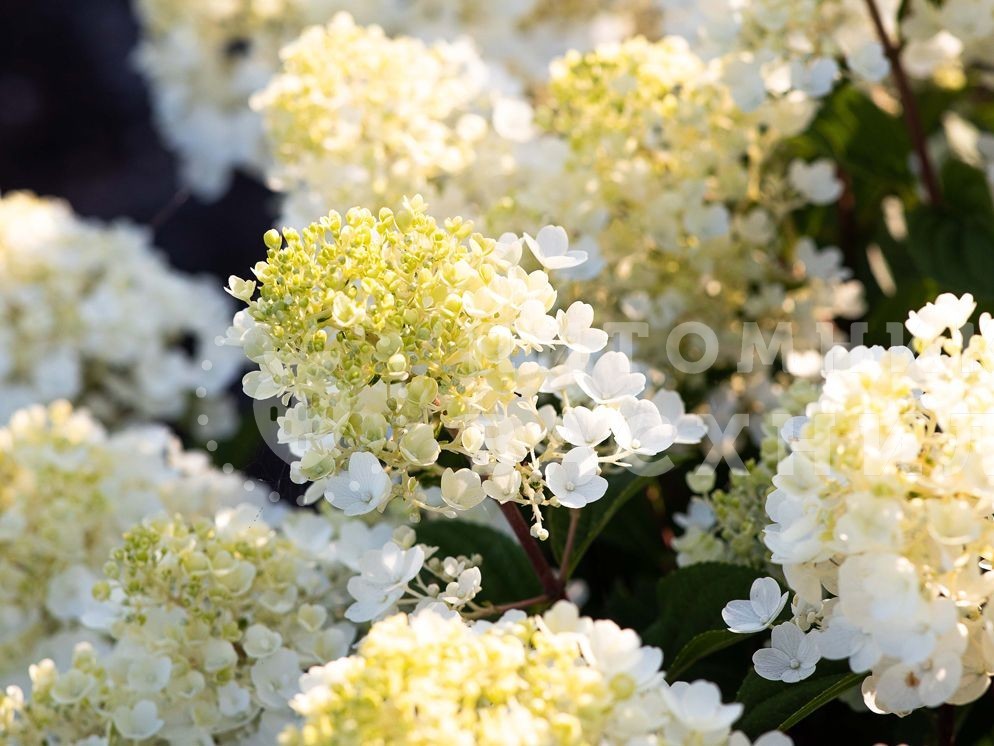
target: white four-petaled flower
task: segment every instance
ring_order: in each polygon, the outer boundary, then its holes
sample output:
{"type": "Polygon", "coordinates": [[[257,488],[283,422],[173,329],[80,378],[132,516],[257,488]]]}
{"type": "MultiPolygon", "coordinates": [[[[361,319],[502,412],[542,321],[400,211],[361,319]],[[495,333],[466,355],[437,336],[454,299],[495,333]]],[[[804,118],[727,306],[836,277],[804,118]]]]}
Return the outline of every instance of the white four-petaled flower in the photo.
{"type": "Polygon", "coordinates": [[[582,447],[573,449],[566,454],[561,464],[553,463],[546,468],[546,480],[551,490],[561,505],[571,508],[580,508],[600,498],[605,494],[608,485],[607,480],[598,475],[597,454],[590,448],[582,447]]]}
{"type": "Polygon", "coordinates": [[[788,592],[781,593],[779,585],[775,579],[767,577],[758,579],[751,586],[749,600],[734,600],[728,603],[722,611],[722,617],[730,631],[738,633],[755,633],[767,628],[775,621],[785,606],[788,598],[788,592]]]}
{"type": "Polygon", "coordinates": [[[811,635],[806,635],[794,622],[786,622],[774,628],[771,635],[771,647],[758,650],[753,654],[753,662],[758,675],[769,680],[795,683],[808,677],[814,672],[817,663],[821,658],[816,641],[811,635]]]}

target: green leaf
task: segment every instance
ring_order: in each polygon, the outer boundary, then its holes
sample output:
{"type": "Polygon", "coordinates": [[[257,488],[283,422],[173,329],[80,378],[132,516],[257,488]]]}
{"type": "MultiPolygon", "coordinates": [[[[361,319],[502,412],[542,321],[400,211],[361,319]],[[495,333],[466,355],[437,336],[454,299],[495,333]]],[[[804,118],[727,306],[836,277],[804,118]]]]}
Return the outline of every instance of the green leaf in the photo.
{"type": "Polygon", "coordinates": [[[971,292],[980,297],[994,297],[994,226],[984,215],[960,215],[944,209],[921,208],[908,215],[908,250],[922,274],[936,281],[943,289],[958,292],[971,292]]]}
{"type": "Polygon", "coordinates": [[[940,172],[943,196],[951,211],[960,216],[983,221],[990,225],[994,220],[994,204],[992,204],[990,189],[986,175],[978,169],[955,159],[949,159],[943,164],[940,172]]]}
{"type": "MultiPolygon", "coordinates": [[[[643,476],[628,471],[607,477],[609,483],[606,493],[602,498],[580,510],[575,536],[573,550],[568,567],[562,568],[570,575],[594,541],[624,504],[641,492],[653,481],[653,477],[643,476]]],[[[551,510],[548,519],[552,549],[557,559],[561,561],[569,529],[570,511],[564,508],[551,510]]]]}
{"type": "Polygon", "coordinates": [[[822,662],[812,676],[799,682],[791,684],[763,679],[753,670],[748,673],[736,696],[736,701],[745,706],[745,714],[734,726],[753,738],[770,730],[787,730],[861,681],[867,674],[855,674],[850,671],[846,661],[822,662]]]}
{"type": "Polygon", "coordinates": [[[703,632],[692,638],[678,653],[673,662],[666,666],[667,678],[671,682],[676,680],[695,664],[707,656],[725,649],[752,637],[752,635],[734,633],[726,629],[716,629],[703,632]]]}
{"type": "Polygon", "coordinates": [[[427,520],[416,526],[416,534],[419,542],[439,548],[438,557],[480,554],[482,558],[482,591],[476,600],[497,604],[508,603],[540,595],[542,589],[526,556],[518,543],[511,537],[491,527],[459,520],[427,520]]]}
{"type": "Polygon", "coordinates": [[[677,661],[684,647],[703,632],[727,629],[720,615],[725,605],[731,600],[748,598],[752,583],[764,574],[752,568],[722,563],[702,563],[679,569],[660,580],[657,587],[657,597],[660,616],[645,632],[646,642],[663,648],[665,661],[677,661]]]}
{"type": "Polygon", "coordinates": [[[841,164],[846,171],[857,176],[874,177],[880,186],[902,185],[912,180],[907,158],[912,146],[902,120],[882,110],[864,93],[854,86],[840,86],[822,105],[817,116],[807,131],[790,143],[790,150],[803,158],[829,157],[841,164]]]}

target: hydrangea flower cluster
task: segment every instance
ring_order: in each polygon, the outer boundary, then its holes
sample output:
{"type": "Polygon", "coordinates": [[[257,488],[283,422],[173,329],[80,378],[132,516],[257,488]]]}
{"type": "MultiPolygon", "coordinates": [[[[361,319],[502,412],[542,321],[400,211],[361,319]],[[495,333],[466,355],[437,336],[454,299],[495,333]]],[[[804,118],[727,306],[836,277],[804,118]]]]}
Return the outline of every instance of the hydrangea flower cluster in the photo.
{"type": "Polygon", "coordinates": [[[713,470],[706,466],[689,475],[687,481],[694,495],[686,512],[675,514],[674,519],[684,532],[674,539],[672,545],[677,552],[677,565],[683,566],[712,561],[721,561],[756,567],[769,567],[770,553],[763,543],[763,532],[768,522],[765,505],[779,461],[786,456],[786,445],[781,436],[781,428],[792,418],[803,415],[808,404],[817,399],[821,388],[806,379],[796,379],[769,407],[763,417],[758,458],[748,460],[742,469],[733,468],[729,473],[728,484],[720,489],[713,489],[715,478],[713,470]]]}
{"type": "Polygon", "coordinates": [[[465,0],[457,4],[440,0],[413,0],[404,4],[391,20],[387,12],[377,14],[386,18],[376,20],[392,31],[400,31],[428,40],[470,37],[487,60],[499,65],[510,74],[526,83],[534,83],[544,78],[549,61],[571,49],[588,49],[599,43],[621,40],[638,32],[650,34],[658,32],[659,12],[652,0],[515,0],[500,4],[479,0],[465,0]]]}
{"type": "Polygon", "coordinates": [[[237,357],[215,343],[230,319],[229,303],[210,281],[184,276],[170,269],[152,248],[148,231],[124,222],[107,225],[77,217],[66,203],[15,191],[0,198],[0,386],[0,423],[21,407],[63,398],[85,405],[105,423],[136,419],[177,419],[193,408],[196,395],[199,407],[217,403],[241,365],[237,357]]]}
{"type": "Polygon", "coordinates": [[[744,334],[753,327],[767,339],[782,323],[790,326],[794,356],[821,347],[821,327],[837,316],[858,314],[861,309],[860,286],[850,282],[837,249],[818,250],[810,239],[796,239],[789,221],[791,211],[808,203],[825,204],[837,199],[842,188],[829,162],[783,163],[775,156],[779,142],[806,127],[814,108],[807,102],[786,98],[770,100],[748,114],[735,105],[732,88],[721,81],[718,68],[695,55],[681,38],[668,38],[655,43],[638,38],[583,54],[573,52],[553,64],[548,103],[538,111],[538,122],[569,144],[562,165],[514,196],[521,211],[551,214],[578,229],[611,269],[594,304],[619,320],[648,323],[652,339],[635,356],[688,383],[705,381],[699,373],[710,363],[726,369],[742,361],[744,334]],[[707,337],[688,330],[682,346],[668,336],[684,322],[707,328],[707,337]],[[676,349],[685,361],[706,360],[702,367],[672,364],[676,349]]]}
{"type": "Polygon", "coordinates": [[[278,50],[309,25],[325,21],[337,10],[350,5],[363,6],[343,0],[139,0],[137,8],[143,34],[134,59],[138,68],[149,81],[155,118],[164,140],[179,154],[182,179],[201,198],[214,199],[223,194],[235,169],[260,170],[265,162],[261,123],[249,107],[250,95],[264,86],[278,66],[278,50]]]}
{"type": "Polygon", "coordinates": [[[428,44],[413,37],[388,38],[380,26],[358,26],[349,14],[341,13],[326,26],[311,27],[282,51],[282,70],[251,102],[262,114],[275,163],[268,173],[271,186],[289,194],[283,213],[287,224],[303,225],[329,208],[344,209],[354,204],[396,204],[406,194],[425,193],[433,203],[445,192],[445,203],[460,205],[473,200],[459,192],[471,184],[470,169],[495,182],[491,199],[496,200],[501,177],[500,150],[509,151],[509,145],[495,131],[527,138],[531,111],[523,101],[493,93],[495,79],[469,40],[428,44]],[[478,163],[483,152],[496,170],[478,163]]]}
{"type": "Polygon", "coordinates": [[[971,296],[944,295],[909,317],[907,324],[919,355],[904,347],[836,350],[828,356],[822,395],[808,407],[804,421],[792,424],[792,453],[779,463],[766,508],[772,522],[764,535],[774,563],[780,565],[803,610],[796,621],[802,629],[815,620],[817,649],[826,658],[847,659],[855,672],[870,672],[862,687],[867,703],[877,711],[898,712],[976,700],[987,688],[994,669],[991,574],[985,571],[994,539],[991,456],[994,379],[994,322],[988,314],[980,315],[980,332],[965,342],[961,331],[976,307],[971,296]]]}
{"type": "MultiPolygon", "coordinates": [[[[616,0],[612,2],[524,0],[498,4],[475,0],[457,3],[417,0],[400,3],[388,0],[143,0],[137,4],[143,35],[135,56],[136,65],[152,86],[154,112],[162,136],[180,157],[183,182],[201,199],[215,199],[225,191],[236,169],[261,175],[270,165],[260,116],[249,105],[250,96],[264,88],[278,70],[280,50],[310,26],[329,22],[337,12],[351,13],[363,24],[375,23],[391,34],[402,34],[430,41],[463,39],[467,41],[439,46],[469,58],[471,45],[481,49],[485,57],[500,68],[504,84],[516,89],[516,79],[528,81],[542,78],[549,60],[573,47],[586,48],[603,41],[616,40],[640,30],[654,30],[658,17],[647,0],[616,0]]],[[[376,89],[382,70],[363,81],[376,89]]],[[[349,58],[324,58],[325,63],[332,67],[349,58]]],[[[407,82],[416,87],[431,83],[409,77],[407,82]]]]}
{"type": "Polygon", "coordinates": [[[109,435],[86,411],[76,411],[65,401],[18,411],[0,434],[0,661],[0,676],[5,678],[21,667],[17,662],[40,646],[47,650],[52,637],[71,629],[90,605],[90,590],[99,577],[103,563],[126,529],[144,517],[165,510],[192,515],[211,515],[219,508],[246,500],[245,478],[215,470],[202,454],[181,452],[178,442],[164,429],[140,428],[109,435]]]}
{"type": "MultiPolygon", "coordinates": [[[[889,73],[889,64],[864,0],[802,0],[795,2],[776,0],[711,0],[701,3],[690,0],[661,0],[664,11],[663,25],[668,32],[686,38],[702,57],[717,60],[738,106],[747,111],[757,108],[770,97],[821,98],[830,92],[839,78],[845,74],[858,81],[878,82],[889,73]]],[[[900,3],[893,0],[875,0],[886,31],[893,35],[900,3]]]]}
{"type": "Polygon", "coordinates": [[[71,667],[60,672],[50,660],[32,667],[32,695],[29,701],[12,691],[6,698],[7,723],[0,716],[0,733],[22,743],[66,742],[105,735],[110,730],[129,740],[163,739],[173,743],[213,743],[222,736],[234,740],[269,733],[269,742],[291,716],[287,704],[304,669],[346,654],[357,630],[341,617],[349,598],[344,589],[363,552],[382,543],[391,531],[386,523],[372,529],[357,521],[333,521],[326,517],[302,512],[288,516],[279,530],[264,522],[256,506],[244,505],[220,512],[213,518],[151,517],[129,530],[104,569],[108,579],[95,586],[93,595],[105,602],[83,621],[108,631],[117,643],[109,654],[97,655],[87,646],[78,647],[71,667]]]}
{"type": "MultiPolygon", "coordinates": [[[[699,743],[747,746],[749,739],[730,728],[743,709],[737,704],[723,705],[718,687],[705,681],[667,685],[659,669],[663,656],[657,648],[643,647],[637,634],[609,622],[580,617],[575,606],[562,601],[541,617],[527,617],[521,612],[510,612],[498,622],[468,625],[459,618],[425,611],[413,616],[397,615],[377,623],[359,644],[356,654],[311,670],[301,680],[302,693],[293,699],[292,706],[304,719],[303,726],[290,728],[280,737],[281,746],[316,746],[333,742],[368,743],[450,743],[457,732],[462,742],[484,744],[699,743]]],[[[787,737],[775,732],[758,739],[763,746],[791,744],[787,737]]]]}
{"type": "Polygon", "coordinates": [[[524,243],[547,268],[576,266],[586,255],[570,249],[564,229],[547,227],[535,238],[506,235],[497,241],[473,232],[473,225],[454,217],[440,226],[418,196],[406,201],[401,211],[352,209],[344,217],[334,212],[300,232],[267,233],[268,258],[254,267],[257,282],[231,278],[231,292],[250,306],[238,314],[228,337],[261,367],[245,376],[244,391],[257,400],[275,397],[294,404],[279,421],[281,438],[299,458],[290,471],[294,481],[314,481],[304,498],[313,501],[322,496],[351,516],[383,509],[396,496],[413,508],[433,510],[413,474],[440,479],[443,513],[472,509],[486,498],[532,506],[535,535],[546,536],[539,507],[548,504],[579,508],[603,496],[608,485],[601,470],[629,459],[655,456],[676,442],[698,442],[704,433],[700,421],[684,414],[680,396],[666,391],[655,402],[637,399],[646,383],[622,352],[603,352],[592,365],[588,360],[607,345],[608,334],[593,326],[593,308],[579,301],[551,315],[557,295],[545,271],[526,272],[520,265],[524,243]],[[450,469],[439,462],[443,453],[465,457],[468,467],[450,469]],[[533,356],[566,351],[566,359],[549,368],[533,356]],[[561,408],[539,403],[539,393],[559,398],[561,408]]]}

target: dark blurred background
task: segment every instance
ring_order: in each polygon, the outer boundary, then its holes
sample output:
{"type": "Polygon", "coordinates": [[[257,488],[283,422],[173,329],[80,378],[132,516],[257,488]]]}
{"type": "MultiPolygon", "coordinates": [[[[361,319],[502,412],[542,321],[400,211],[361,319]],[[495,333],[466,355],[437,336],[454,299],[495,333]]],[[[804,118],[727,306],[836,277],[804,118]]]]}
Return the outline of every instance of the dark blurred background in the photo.
{"type": "Polygon", "coordinates": [[[242,274],[265,253],[261,237],[275,216],[268,191],[252,180],[239,176],[227,194],[215,204],[202,204],[180,192],[174,156],[164,148],[152,122],[146,85],[130,62],[137,39],[137,24],[129,0],[0,0],[0,192],[22,189],[67,199],[79,214],[106,219],[123,216],[144,224],[154,224],[156,243],[177,267],[190,272],[208,272],[227,279],[228,274],[242,274]]]}

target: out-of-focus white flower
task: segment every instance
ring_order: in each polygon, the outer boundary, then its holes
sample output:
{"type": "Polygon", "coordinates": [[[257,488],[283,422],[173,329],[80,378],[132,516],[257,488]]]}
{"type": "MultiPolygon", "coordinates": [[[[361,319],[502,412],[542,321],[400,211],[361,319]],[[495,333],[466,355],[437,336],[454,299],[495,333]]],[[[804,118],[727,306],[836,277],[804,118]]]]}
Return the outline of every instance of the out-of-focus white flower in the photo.
{"type": "Polygon", "coordinates": [[[348,584],[349,593],[357,600],[346,610],[347,618],[356,622],[368,621],[380,616],[394,605],[405,593],[408,585],[420,572],[425,560],[424,549],[419,545],[405,551],[393,542],[388,542],[381,550],[369,550],[360,561],[360,575],[351,579],[348,584]]]}
{"type": "Polygon", "coordinates": [[[113,721],[114,727],[123,737],[137,741],[144,740],[150,738],[160,731],[165,722],[159,716],[155,703],[149,700],[141,700],[132,706],[120,706],[113,711],[113,721]]]}
{"type": "Polygon", "coordinates": [[[578,266],[588,259],[586,251],[569,249],[569,240],[565,230],[559,226],[544,226],[534,238],[527,234],[523,236],[524,242],[536,259],[544,268],[552,270],[567,269],[578,266]]]}
{"type": "MultiPolygon", "coordinates": [[[[0,197],[0,385],[5,392],[0,402],[0,422],[4,422],[19,408],[64,398],[86,406],[107,425],[149,420],[176,420],[191,413],[190,400],[206,406],[224,401],[225,390],[242,366],[236,355],[216,344],[232,315],[227,298],[211,281],[186,276],[170,268],[152,246],[149,231],[124,221],[105,224],[76,216],[66,202],[13,191],[0,197]]],[[[224,425],[220,417],[204,426],[205,433],[224,425]]]]}
{"type": "Polygon", "coordinates": [[[822,205],[831,203],[836,201],[842,193],[843,185],[835,172],[835,164],[826,158],[811,163],[807,163],[801,160],[794,160],[789,167],[788,175],[791,185],[812,203],[822,205]]]}
{"type": "Polygon", "coordinates": [[[109,434],[92,416],[64,401],[17,411],[5,428],[0,428],[0,469],[5,486],[0,505],[0,650],[0,682],[15,674],[5,664],[19,664],[20,657],[40,645],[50,636],[74,629],[82,619],[99,611],[91,592],[112,549],[120,543],[122,533],[142,518],[162,512],[179,512],[192,518],[213,515],[219,508],[243,502],[252,495],[243,476],[214,469],[202,454],[183,452],[177,439],[164,428],[136,427],[109,434]]]}

